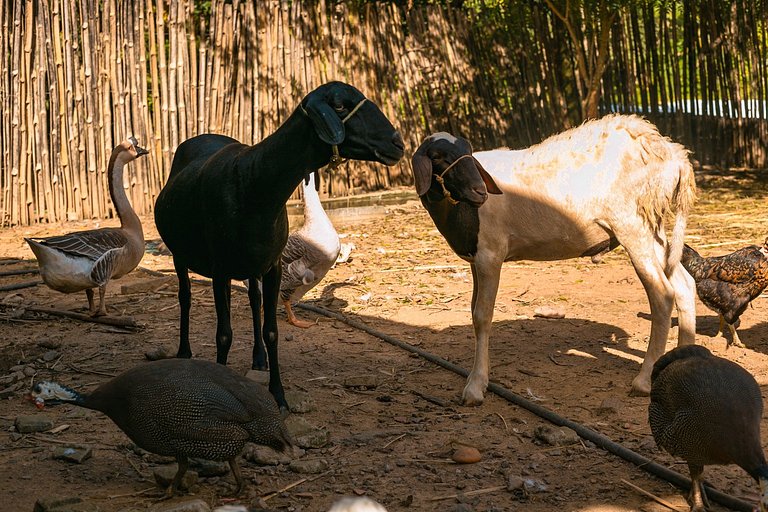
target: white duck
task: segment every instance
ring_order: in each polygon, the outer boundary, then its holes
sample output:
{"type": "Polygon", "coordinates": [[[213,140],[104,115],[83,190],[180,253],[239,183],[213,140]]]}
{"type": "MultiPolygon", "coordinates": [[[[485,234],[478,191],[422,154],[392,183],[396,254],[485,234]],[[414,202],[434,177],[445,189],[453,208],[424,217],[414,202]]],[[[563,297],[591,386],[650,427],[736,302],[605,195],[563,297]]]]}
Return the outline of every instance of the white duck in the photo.
{"type": "Polygon", "coordinates": [[[86,290],[90,313],[94,316],[107,315],[104,300],[106,286],[109,280],[121,277],[136,268],[144,253],[144,241],[141,223],[131,206],[123,187],[123,169],[124,165],[149,152],[139,146],[135,138],[131,137],[113,149],[108,166],[110,195],[121,223],[120,228],[106,228],[76,232],[47,238],[25,238],[38,261],[41,276],[46,285],[55,290],[66,293],[72,293],[86,290]],[[99,287],[99,306],[95,309],[93,290],[99,287]]]}
{"type": "Polygon", "coordinates": [[[304,328],[310,327],[313,323],[297,319],[291,308],[291,301],[299,300],[304,294],[320,282],[337,260],[341,248],[338,234],[323,208],[315,184],[315,173],[311,173],[308,179],[303,184],[304,222],[302,227],[289,235],[286,245],[282,253],[282,263],[283,271],[280,286],[280,297],[285,307],[288,321],[292,325],[304,328]]]}

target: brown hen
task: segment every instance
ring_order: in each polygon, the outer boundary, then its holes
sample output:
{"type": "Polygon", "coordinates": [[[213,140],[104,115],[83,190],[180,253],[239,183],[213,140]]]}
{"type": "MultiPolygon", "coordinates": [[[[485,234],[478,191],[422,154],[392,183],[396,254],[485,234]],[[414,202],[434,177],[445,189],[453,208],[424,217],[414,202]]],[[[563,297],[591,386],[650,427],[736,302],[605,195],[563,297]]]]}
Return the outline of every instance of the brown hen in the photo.
{"type": "Polygon", "coordinates": [[[709,308],[719,314],[720,321],[718,332],[725,334],[722,324],[727,324],[733,338],[727,344],[744,347],[735,329],[740,316],[753,299],[759,296],[768,285],[768,238],[762,246],[751,245],[726,255],[715,257],[701,257],[696,251],[686,244],[684,248],[681,263],[695,280],[698,297],[709,308]]]}

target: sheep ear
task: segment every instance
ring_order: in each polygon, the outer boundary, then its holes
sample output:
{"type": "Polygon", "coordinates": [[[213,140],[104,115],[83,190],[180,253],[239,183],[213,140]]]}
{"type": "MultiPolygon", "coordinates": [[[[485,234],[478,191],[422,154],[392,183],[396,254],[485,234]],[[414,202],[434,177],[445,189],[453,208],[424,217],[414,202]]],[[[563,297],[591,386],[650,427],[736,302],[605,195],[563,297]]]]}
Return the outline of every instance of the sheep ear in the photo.
{"type": "Polygon", "coordinates": [[[488,194],[502,194],[502,191],[500,190],[491,176],[483,167],[477,159],[473,157],[474,162],[485,184],[488,194]]]}
{"type": "Polygon", "coordinates": [[[333,109],[324,101],[320,99],[310,98],[307,102],[305,110],[313,124],[316,132],[322,141],[331,145],[339,145],[345,140],[345,128],[339,117],[333,109]]]}
{"type": "Polygon", "coordinates": [[[431,185],[432,173],[432,164],[431,159],[421,152],[417,151],[412,157],[412,167],[417,194],[419,196],[423,196],[429,189],[431,185]]]}

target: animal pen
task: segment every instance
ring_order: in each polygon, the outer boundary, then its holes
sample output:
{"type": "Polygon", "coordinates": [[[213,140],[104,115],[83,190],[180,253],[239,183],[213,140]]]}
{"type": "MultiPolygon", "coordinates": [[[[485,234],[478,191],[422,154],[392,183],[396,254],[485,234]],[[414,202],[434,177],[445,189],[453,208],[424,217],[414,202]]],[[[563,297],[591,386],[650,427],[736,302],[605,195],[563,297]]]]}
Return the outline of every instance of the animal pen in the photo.
{"type": "MultiPolygon", "coordinates": [[[[113,217],[104,171],[112,146],[132,134],[152,151],[127,181],[129,196],[138,213],[148,213],[168,175],[175,146],[187,138],[204,132],[221,133],[251,144],[272,133],[300,97],[331,78],[353,82],[394,120],[409,147],[416,147],[427,134],[444,129],[471,138],[480,150],[499,146],[524,147],[582,121],[581,102],[594,83],[600,83],[601,110],[641,112],[690,149],[701,163],[765,168],[768,137],[766,122],[768,81],[765,3],[740,0],[731,4],[671,2],[656,10],[651,3],[630,3],[596,21],[567,13],[570,26],[543,4],[522,2],[511,9],[456,7],[451,3],[337,2],[238,1],[146,0],[133,2],[41,0],[37,2],[4,2],[0,11],[0,141],[0,208],[3,226],[113,217]],[[608,59],[602,81],[593,81],[591,59],[601,54],[608,59]],[[575,34],[592,53],[573,43],[565,27],[576,25],[575,34]]],[[[390,170],[355,164],[327,178],[322,195],[339,196],[408,185],[411,175],[404,163],[390,170]]]]}

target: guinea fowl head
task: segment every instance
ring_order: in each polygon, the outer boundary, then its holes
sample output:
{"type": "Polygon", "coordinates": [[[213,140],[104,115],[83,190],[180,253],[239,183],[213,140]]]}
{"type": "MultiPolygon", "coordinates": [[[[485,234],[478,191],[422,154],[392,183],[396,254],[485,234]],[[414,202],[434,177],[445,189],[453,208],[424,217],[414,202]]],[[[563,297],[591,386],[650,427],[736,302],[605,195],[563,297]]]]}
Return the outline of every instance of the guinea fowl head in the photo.
{"type": "Polygon", "coordinates": [[[42,409],[45,405],[46,401],[53,404],[64,402],[76,402],[81,400],[82,396],[72,389],[55,382],[47,381],[42,381],[35,384],[32,389],[30,396],[38,409],[42,409]]]}

